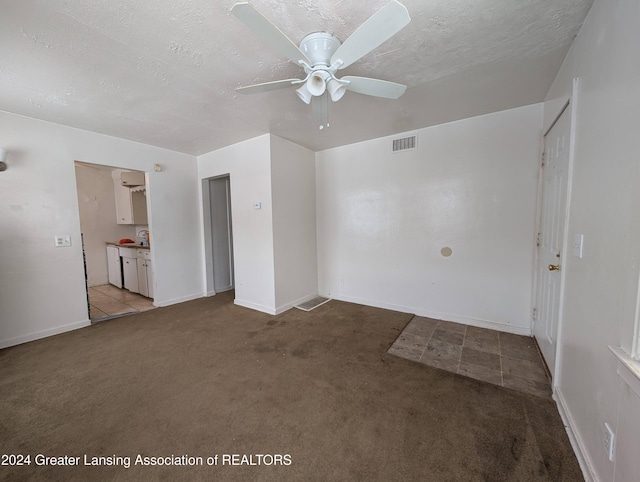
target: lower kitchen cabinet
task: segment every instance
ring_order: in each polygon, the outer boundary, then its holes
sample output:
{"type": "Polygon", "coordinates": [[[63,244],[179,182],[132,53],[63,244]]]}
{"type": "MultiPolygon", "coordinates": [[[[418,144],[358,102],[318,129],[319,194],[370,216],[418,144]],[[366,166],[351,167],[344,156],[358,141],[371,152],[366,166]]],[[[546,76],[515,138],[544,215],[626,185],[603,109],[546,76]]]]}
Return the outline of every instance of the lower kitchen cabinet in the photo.
{"type": "Polygon", "coordinates": [[[107,257],[108,279],[109,283],[119,288],[122,288],[122,267],[121,260],[118,247],[114,246],[107,246],[107,257]]]}
{"type": "Polygon", "coordinates": [[[145,256],[137,258],[137,270],[139,293],[145,297],[154,298],[154,278],[151,260],[148,257],[145,256]]]}
{"type": "Polygon", "coordinates": [[[123,288],[135,293],[139,293],[137,266],[137,248],[133,247],[121,247],[119,249],[119,254],[122,259],[123,285],[123,288]]]}
{"type": "Polygon", "coordinates": [[[133,247],[120,247],[108,245],[107,250],[109,283],[134,293],[138,293],[146,297],[154,298],[154,276],[149,249],[140,249],[133,247]]]}
{"type": "Polygon", "coordinates": [[[134,293],[140,293],[139,286],[137,264],[137,258],[122,257],[123,268],[124,288],[134,293]]]}

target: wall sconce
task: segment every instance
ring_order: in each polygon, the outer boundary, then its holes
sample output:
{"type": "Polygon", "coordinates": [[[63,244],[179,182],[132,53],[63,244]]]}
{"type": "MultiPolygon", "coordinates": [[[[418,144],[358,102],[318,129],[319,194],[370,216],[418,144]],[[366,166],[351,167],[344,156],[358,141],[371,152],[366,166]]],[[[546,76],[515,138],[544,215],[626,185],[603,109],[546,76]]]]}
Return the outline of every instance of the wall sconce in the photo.
{"type": "Polygon", "coordinates": [[[7,157],[8,152],[6,149],[0,148],[0,172],[6,170],[7,166],[5,162],[7,157]]]}

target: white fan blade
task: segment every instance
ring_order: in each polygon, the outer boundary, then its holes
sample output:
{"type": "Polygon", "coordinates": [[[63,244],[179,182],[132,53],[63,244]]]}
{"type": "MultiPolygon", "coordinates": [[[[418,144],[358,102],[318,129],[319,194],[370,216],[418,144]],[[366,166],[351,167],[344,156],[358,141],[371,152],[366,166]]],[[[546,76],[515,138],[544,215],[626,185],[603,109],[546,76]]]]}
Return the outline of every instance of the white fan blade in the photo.
{"type": "Polygon", "coordinates": [[[247,94],[259,93],[272,91],[291,86],[295,82],[300,82],[300,79],[285,79],[287,80],[282,80],[252,85],[250,86],[235,88],[236,92],[247,94]]]}
{"type": "Polygon", "coordinates": [[[347,90],[358,93],[373,96],[392,99],[396,99],[403,95],[407,88],[406,85],[396,83],[377,79],[352,76],[344,76],[340,80],[348,81],[347,90]]]}
{"type": "Polygon", "coordinates": [[[286,57],[297,65],[299,60],[303,60],[308,63],[310,63],[305,54],[276,26],[260,13],[254,9],[252,5],[246,2],[237,3],[232,7],[231,12],[266,43],[279,53],[286,57]]]}
{"type": "Polygon", "coordinates": [[[393,0],[379,10],[366,21],[347,38],[332,56],[331,61],[332,66],[339,59],[344,62],[339,68],[344,68],[348,66],[376,48],[394,35],[407,25],[411,20],[408,12],[405,6],[395,0],[393,0]]]}

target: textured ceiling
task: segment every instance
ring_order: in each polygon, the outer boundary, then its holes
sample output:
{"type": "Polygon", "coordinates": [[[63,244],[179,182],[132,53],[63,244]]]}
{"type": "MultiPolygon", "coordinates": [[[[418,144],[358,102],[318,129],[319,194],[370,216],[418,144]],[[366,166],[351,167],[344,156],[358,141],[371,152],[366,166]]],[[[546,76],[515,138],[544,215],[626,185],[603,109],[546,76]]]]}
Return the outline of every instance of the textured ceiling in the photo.
{"type": "MultiPolygon", "coordinates": [[[[252,95],[236,94],[235,87],[300,76],[303,71],[264,45],[230,12],[235,0],[0,0],[0,110],[16,113],[197,155],[268,132],[318,150],[542,101],[593,0],[403,0],[413,21],[385,44],[339,73],[379,78],[408,85],[407,93],[397,101],[380,99],[349,92],[339,102],[329,104],[330,128],[320,131],[311,116],[311,108],[298,99],[293,88],[252,95]]],[[[343,40],[389,0],[300,0],[294,1],[252,0],[253,5],[297,43],[312,31],[328,31],[343,40]]]]}

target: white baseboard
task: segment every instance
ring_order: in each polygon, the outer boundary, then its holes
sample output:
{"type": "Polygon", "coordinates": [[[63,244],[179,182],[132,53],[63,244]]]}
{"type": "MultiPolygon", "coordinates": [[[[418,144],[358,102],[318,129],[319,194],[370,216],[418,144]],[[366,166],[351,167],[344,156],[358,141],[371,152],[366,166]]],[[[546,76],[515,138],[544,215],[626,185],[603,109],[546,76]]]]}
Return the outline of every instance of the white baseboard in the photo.
{"type": "Polygon", "coordinates": [[[238,299],[234,299],[234,304],[259,311],[269,314],[274,315],[280,314],[290,309],[299,304],[311,300],[319,295],[315,293],[303,297],[297,300],[290,302],[284,304],[275,308],[262,305],[252,302],[244,300],[238,299]]]}
{"type": "Polygon", "coordinates": [[[553,398],[554,398],[574,452],[577,458],[586,482],[600,482],[593,468],[593,464],[587,453],[583,442],[578,432],[574,421],[560,388],[555,386],[553,398]]]}
{"type": "Polygon", "coordinates": [[[247,301],[238,299],[237,298],[233,301],[236,305],[266,313],[271,315],[275,315],[276,311],[274,308],[247,301]]]}
{"type": "Polygon", "coordinates": [[[484,328],[515,334],[528,336],[532,335],[530,326],[519,326],[467,317],[454,314],[437,312],[414,307],[399,305],[372,300],[364,299],[332,293],[331,295],[320,293],[320,296],[324,296],[338,300],[401,312],[414,314],[418,316],[464,324],[477,327],[484,328]]]}
{"type": "Polygon", "coordinates": [[[70,331],[86,327],[92,325],[89,319],[82,321],[69,324],[21,336],[4,340],[0,340],[0,349],[1,349],[17,345],[59,334],[70,331]]]}
{"type": "Polygon", "coordinates": [[[234,289],[234,287],[230,287],[230,288],[216,292],[215,290],[209,290],[205,293],[204,297],[210,297],[214,296],[218,294],[224,293],[228,291],[230,291],[234,289]]]}
{"type": "Polygon", "coordinates": [[[314,294],[310,294],[292,302],[287,303],[276,308],[276,314],[279,314],[284,312],[300,304],[308,301],[318,296],[318,295],[319,294],[315,293],[314,294]]]}
{"type": "Polygon", "coordinates": [[[196,293],[180,297],[167,300],[154,301],[154,306],[160,307],[164,307],[183,302],[190,301],[204,297],[206,295],[203,293],[196,293]]]}

